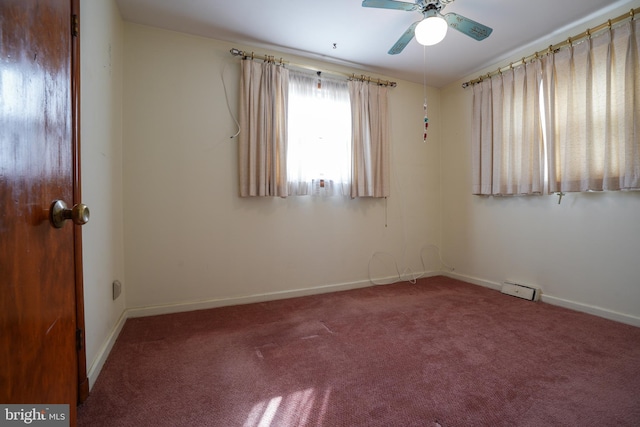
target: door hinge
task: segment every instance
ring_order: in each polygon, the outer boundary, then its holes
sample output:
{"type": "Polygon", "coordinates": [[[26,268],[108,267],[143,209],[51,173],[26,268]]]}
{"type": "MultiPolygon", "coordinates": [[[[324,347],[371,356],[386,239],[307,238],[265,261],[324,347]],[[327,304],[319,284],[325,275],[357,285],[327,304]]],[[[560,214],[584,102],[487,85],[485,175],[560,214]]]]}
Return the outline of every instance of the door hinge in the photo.
{"type": "Polygon", "coordinates": [[[83,332],[83,330],[79,329],[77,329],[76,332],[76,347],[77,351],[78,351],[82,350],[84,341],[83,332]]]}
{"type": "Polygon", "coordinates": [[[71,33],[73,37],[77,37],[79,34],[79,19],[78,15],[73,14],[75,15],[72,15],[71,26],[71,33]]]}

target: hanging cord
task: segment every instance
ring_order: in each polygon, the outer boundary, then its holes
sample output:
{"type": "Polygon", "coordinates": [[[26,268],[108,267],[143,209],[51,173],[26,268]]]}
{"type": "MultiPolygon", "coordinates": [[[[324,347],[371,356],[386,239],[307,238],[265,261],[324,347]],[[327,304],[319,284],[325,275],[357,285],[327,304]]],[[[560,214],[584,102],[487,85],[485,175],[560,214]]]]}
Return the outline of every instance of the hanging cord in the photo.
{"type": "MultiPolygon", "coordinates": [[[[437,245],[433,244],[428,244],[430,245],[423,246],[421,249],[421,260],[422,258],[422,252],[427,248],[431,247],[437,250],[438,257],[440,264],[450,271],[454,271],[455,269],[454,267],[450,266],[443,261],[440,248],[437,245]]],[[[424,267],[424,260],[423,262],[423,269],[424,267]]]]}
{"type": "MultiPolygon", "coordinates": [[[[369,282],[374,285],[385,285],[405,281],[415,284],[417,280],[426,276],[426,265],[423,254],[425,249],[429,247],[434,247],[437,251],[439,260],[441,265],[445,267],[450,271],[455,270],[445,263],[442,259],[439,247],[433,244],[421,247],[420,252],[420,258],[423,272],[419,274],[414,273],[412,269],[408,266],[401,270],[396,260],[390,253],[382,251],[374,252],[370,258],[368,264],[368,274],[369,282]],[[391,259],[396,274],[391,280],[379,281],[374,280],[372,273],[372,264],[375,259],[380,259],[383,255],[391,259]]],[[[400,206],[403,244],[402,257],[402,263],[405,263],[407,234],[405,226],[405,210],[403,190],[402,185],[398,185],[398,198],[400,206]]],[[[385,196],[384,207],[384,227],[388,228],[388,198],[385,196]]],[[[392,183],[399,183],[399,178],[397,175],[397,171],[394,167],[391,172],[393,176],[392,183]]],[[[395,152],[391,149],[391,163],[393,163],[395,152]]],[[[426,84],[424,92],[426,98],[426,84]]]]}
{"type": "Polygon", "coordinates": [[[440,249],[437,245],[433,244],[423,246],[420,250],[420,257],[423,273],[416,275],[410,267],[406,267],[401,271],[394,257],[389,252],[374,252],[369,260],[368,269],[369,280],[372,285],[387,285],[405,281],[415,285],[419,279],[426,277],[427,269],[423,254],[426,248],[432,248],[436,249],[440,265],[445,267],[448,271],[452,272],[456,269],[450,266],[443,261],[440,249]],[[378,258],[383,255],[385,255],[392,259],[394,267],[397,275],[392,279],[387,281],[376,281],[372,278],[371,269],[372,262],[377,256],[378,258]]]}
{"type": "Polygon", "coordinates": [[[234,115],[231,109],[228,96],[226,83],[224,78],[225,76],[225,72],[228,65],[229,64],[225,62],[225,64],[221,72],[221,78],[223,86],[225,97],[227,107],[230,115],[234,121],[238,129],[236,133],[235,134],[230,136],[230,140],[236,137],[240,134],[241,129],[238,121],[234,115]]]}
{"type": "Polygon", "coordinates": [[[409,267],[405,267],[401,272],[399,267],[394,257],[390,253],[386,252],[374,252],[371,257],[369,261],[368,269],[369,281],[374,285],[387,285],[405,281],[415,284],[422,275],[406,278],[407,274],[413,273],[409,267]],[[371,273],[371,269],[372,261],[377,257],[383,256],[381,255],[386,255],[391,258],[395,269],[396,274],[395,277],[390,280],[384,281],[375,281],[372,277],[371,273]]]}
{"type": "Polygon", "coordinates": [[[386,196],[384,199],[385,208],[385,212],[384,225],[386,229],[388,226],[388,199],[386,196]]]}

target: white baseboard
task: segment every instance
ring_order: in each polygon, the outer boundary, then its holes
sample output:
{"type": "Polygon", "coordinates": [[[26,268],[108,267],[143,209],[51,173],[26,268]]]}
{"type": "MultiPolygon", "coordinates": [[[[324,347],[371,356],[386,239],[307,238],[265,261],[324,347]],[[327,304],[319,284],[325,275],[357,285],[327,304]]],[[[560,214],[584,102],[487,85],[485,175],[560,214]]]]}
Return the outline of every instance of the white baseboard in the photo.
{"type": "MultiPolygon", "coordinates": [[[[550,304],[589,314],[627,324],[634,326],[640,327],[640,318],[634,316],[616,312],[599,307],[594,306],[545,294],[543,288],[541,296],[541,301],[550,304]]],[[[444,271],[442,274],[449,277],[499,291],[503,284],[457,273],[449,272],[444,271]]]]}
{"type": "MultiPolygon", "coordinates": [[[[150,316],[157,315],[199,310],[227,306],[246,304],[306,296],[340,291],[394,283],[398,282],[398,277],[386,277],[372,280],[374,281],[367,280],[319,286],[315,287],[265,293],[246,296],[214,299],[186,302],[171,304],[131,308],[127,310],[129,318],[150,316]]],[[[428,277],[439,275],[441,272],[426,272],[422,273],[417,273],[422,277],[428,277]]]]}
{"type": "Polygon", "coordinates": [[[625,314],[603,309],[599,307],[593,306],[564,299],[544,294],[544,291],[541,297],[541,301],[551,304],[574,310],[583,312],[618,322],[628,324],[633,326],[640,327],[640,318],[625,314]]]}
{"type": "MultiPolygon", "coordinates": [[[[143,307],[130,308],[124,311],[114,326],[113,330],[107,337],[88,372],[89,384],[91,390],[127,319],[132,318],[199,310],[213,308],[283,299],[375,286],[377,284],[389,284],[399,282],[397,277],[378,278],[374,281],[360,281],[293,290],[264,293],[247,296],[207,300],[143,307]]],[[[640,318],[548,295],[543,292],[542,297],[543,302],[586,313],[627,324],[640,327],[640,318]]],[[[423,272],[419,277],[429,277],[442,275],[495,290],[499,292],[503,284],[448,271],[423,272]]]]}
{"type": "Polygon", "coordinates": [[[271,292],[235,297],[203,300],[151,306],[130,308],[127,311],[129,318],[142,317],[215,308],[220,307],[254,303],[326,293],[372,286],[369,281],[360,281],[331,285],[326,285],[317,287],[283,291],[271,292]]]}
{"type": "Polygon", "coordinates": [[[89,382],[89,391],[93,387],[118,337],[128,317],[125,309],[114,326],[114,327],[105,340],[93,361],[87,373],[87,375],[89,382]]]}
{"type": "Polygon", "coordinates": [[[448,271],[443,271],[442,275],[459,280],[470,283],[489,288],[495,290],[500,291],[502,286],[500,283],[493,282],[475,277],[448,271]]]}
{"type": "MultiPolygon", "coordinates": [[[[161,305],[129,308],[124,311],[105,340],[88,371],[89,385],[90,391],[95,383],[127,319],[132,318],[191,311],[228,306],[253,303],[312,295],[375,286],[379,284],[388,284],[398,282],[398,277],[376,278],[374,282],[368,280],[329,285],[293,290],[263,293],[246,296],[195,301],[161,305]]],[[[426,272],[421,274],[421,277],[439,276],[440,272],[426,272]]]]}

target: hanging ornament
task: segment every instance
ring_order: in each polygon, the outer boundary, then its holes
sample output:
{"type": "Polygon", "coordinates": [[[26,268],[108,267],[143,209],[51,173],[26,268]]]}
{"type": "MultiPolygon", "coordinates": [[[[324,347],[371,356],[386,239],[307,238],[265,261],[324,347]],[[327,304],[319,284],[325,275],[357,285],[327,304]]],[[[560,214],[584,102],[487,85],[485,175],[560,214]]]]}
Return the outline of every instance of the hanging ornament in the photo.
{"type": "Polygon", "coordinates": [[[427,141],[427,132],[429,124],[427,109],[427,96],[426,73],[426,48],[423,44],[423,90],[424,102],[423,107],[424,113],[424,117],[423,142],[426,143],[427,141]]]}
{"type": "Polygon", "coordinates": [[[424,125],[423,142],[426,142],[427,138],[427,132],[429,124],[429,121],[427,113],[427,106],[426,97],[425,100],[423,107],[424,111],[424,125]]]}

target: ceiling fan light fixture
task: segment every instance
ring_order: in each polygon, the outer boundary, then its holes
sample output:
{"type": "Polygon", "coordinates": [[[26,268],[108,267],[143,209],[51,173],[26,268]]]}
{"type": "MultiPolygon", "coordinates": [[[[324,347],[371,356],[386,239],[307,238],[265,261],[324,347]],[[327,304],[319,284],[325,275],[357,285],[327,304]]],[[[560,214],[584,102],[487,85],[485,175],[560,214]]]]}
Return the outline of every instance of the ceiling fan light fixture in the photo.
{"type": "Polygon", "coordinates": [[[418,24],[415,29],[415,36],[417,41],[422,45],[429,46],[434,45],[442,41],[447,33],[448,25],[445,19],[439,16],[432,15],[427,17],[418,24]]]}

